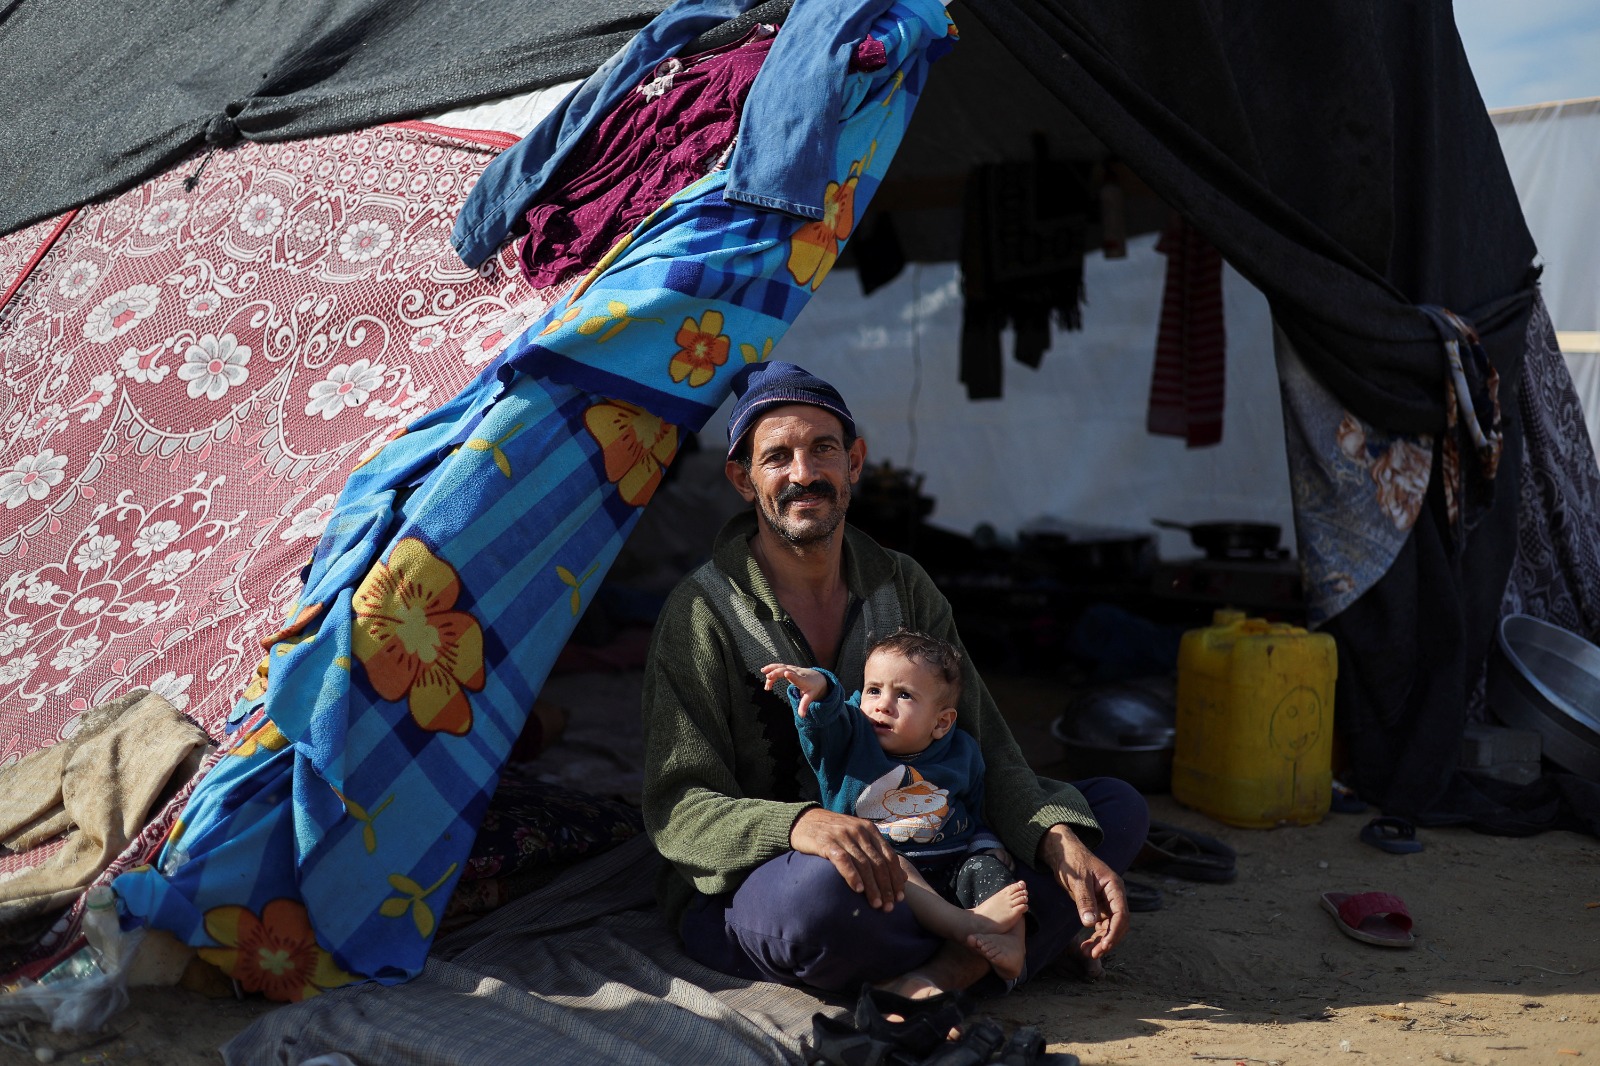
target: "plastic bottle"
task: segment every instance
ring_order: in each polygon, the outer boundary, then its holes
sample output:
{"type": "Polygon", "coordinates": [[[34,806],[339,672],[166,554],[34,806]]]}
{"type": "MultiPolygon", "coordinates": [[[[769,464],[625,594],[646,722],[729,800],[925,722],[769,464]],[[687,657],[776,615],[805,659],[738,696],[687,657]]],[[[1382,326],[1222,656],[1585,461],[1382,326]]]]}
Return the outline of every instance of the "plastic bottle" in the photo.
{"type": "Polygon", "coordinates": [[[82,924],[84,935],[103,972],[107,974],[115,974],[123,963],[126,938],[120,927],[115,894],[108,885],[97,885],[88,890],[82,924]]]}

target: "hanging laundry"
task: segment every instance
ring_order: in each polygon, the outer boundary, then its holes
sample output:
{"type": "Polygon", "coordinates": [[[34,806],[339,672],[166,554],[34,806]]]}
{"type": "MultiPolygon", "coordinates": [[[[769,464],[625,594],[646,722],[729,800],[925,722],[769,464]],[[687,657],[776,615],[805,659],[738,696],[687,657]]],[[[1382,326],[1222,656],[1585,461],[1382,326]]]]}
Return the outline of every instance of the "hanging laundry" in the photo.
{"type": "Polygon", "coordinates": [[[1174,212],[1156,246],[1168,259],[1146,428],[1153,435],[1182,437],[1190,448],[1219,443],[1222,439],[1225,392],[1225,334],[1221,281],[1222,255],[1185,219],[1174,212]]]}
{"type": "Polygon", "coordinates": [[[606,250],[667,199],[723,162],[737,129],[745,99],[774,41],[773,26],[757,26],[738,42],[700,55],[663,60],[594,127],[558,170],[551,189],[525,213],[522,225],[526,232],[517,252],[522,273],[533,287],[543,289],[593,267],[606,250]]]}
{"type": "Polygon", "coordinates": [[[961,259],[964,301],[960,376],[970,399],[999,398],[1002,386],[1000,335],[1009,324],[1015,331],[1014,355],[1018,362],[1037,368],[1050,344],[1052,315],[1061,329],[1081,329],[1084,242],[1089,213],[1087,179],[1079,165],[1046,159],[1041,148],[1033,162],[990,165],[978,168],[969,176],[965,197],[961,259]]]}

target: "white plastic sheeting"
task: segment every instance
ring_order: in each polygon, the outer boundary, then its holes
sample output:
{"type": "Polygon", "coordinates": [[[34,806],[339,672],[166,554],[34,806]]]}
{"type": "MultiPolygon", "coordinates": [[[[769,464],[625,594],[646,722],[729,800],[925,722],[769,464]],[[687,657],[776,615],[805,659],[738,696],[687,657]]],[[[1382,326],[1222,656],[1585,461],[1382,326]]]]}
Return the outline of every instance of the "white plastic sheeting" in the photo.
{"type": "Polygon", "coordinates": [[[1545,268],[1540,284],[1580,400],[1591,439],[1600,454],[1600,344],[1594,337],[1600,329],[1600,97],[1493,111],[1491,113],[1514,185],[1545,268]]]}
{"type": "MultiPolygon", "coordinates": [[[[1131,241],[1127,259],[1109,261],[1095,253],[1086,261],[1084,330],[1057,333],[1038,371],[1006,358],[1002,399],[970,402],[957,378],[962,297],[955,264],[913,264],[894,282],[863,298],[853,272],[837,271],[792,328],[776,357],[798,363],[838,386],[869,443],[869,462],[885,461],[926,475],[923,491],[937,500],[932,523],[967,534],[982,522],[1007,535],[1041,517],[1152,533],[1151,518],[1279,522],[1292,545],[1292,510],[1268,307],[1262,295],[1233,271],[1225,269],[1224,292],[1228,350],[1224,440],[1217,446],[1189,450],[1180,439],[1150,436],[1145,423],[1165,267],[1151,236],[1131,241]]],[[[1159,549],[1166,559],[1196,555],[1185,533],[1164,532],[1159,549]]],[[[707,426],[709,443],[725,424],[725,412],[707,426]]]]}
{"type": "Polygon", "coordinates": [[[1545,268],[1541,283],[1544,298],[1558,332],[1600,330],[1600,97],[1491,112],[1515,188],[1545,268]]]}

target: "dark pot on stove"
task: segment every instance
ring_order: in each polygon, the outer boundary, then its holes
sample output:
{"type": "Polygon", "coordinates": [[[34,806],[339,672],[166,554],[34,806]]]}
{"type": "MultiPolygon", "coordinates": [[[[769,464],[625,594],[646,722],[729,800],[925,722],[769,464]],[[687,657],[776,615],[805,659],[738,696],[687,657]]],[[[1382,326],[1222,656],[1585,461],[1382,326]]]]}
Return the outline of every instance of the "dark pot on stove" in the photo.
{"type": "Polygon", "coordinates": [[[1266,523],[1223,521],[1188,524],[1155,518],[1152,523],[1158,527],[1189,532],[1193,545],[1211,559],[1262,559],[1277,550],[1281,536],[1281,528],[1278,524],[1266,523]]]}

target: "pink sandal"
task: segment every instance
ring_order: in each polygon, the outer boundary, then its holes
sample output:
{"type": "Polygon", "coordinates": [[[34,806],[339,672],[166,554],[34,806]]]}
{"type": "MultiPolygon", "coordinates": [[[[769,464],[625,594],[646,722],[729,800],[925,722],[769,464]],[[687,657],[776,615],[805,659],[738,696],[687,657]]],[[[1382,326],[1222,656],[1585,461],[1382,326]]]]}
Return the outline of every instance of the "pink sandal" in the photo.
{"type": "Polygon", "coordinates": [[[1413,923],[1405,904],[1399,897],[1383,892],[1368,892],[1356,894],[1328,892],[1321,895],[1322,907],[1332,915],[1342,932],[1353,938],[1368,943],[1386,947],[1411,947],[1417,942],[1411,931],[1413,923]]]}

